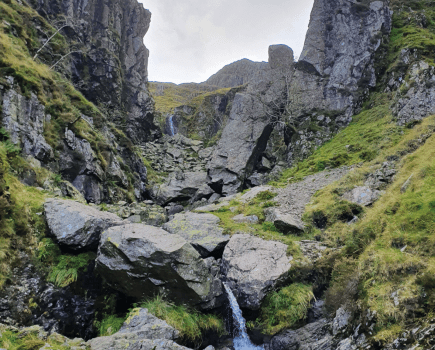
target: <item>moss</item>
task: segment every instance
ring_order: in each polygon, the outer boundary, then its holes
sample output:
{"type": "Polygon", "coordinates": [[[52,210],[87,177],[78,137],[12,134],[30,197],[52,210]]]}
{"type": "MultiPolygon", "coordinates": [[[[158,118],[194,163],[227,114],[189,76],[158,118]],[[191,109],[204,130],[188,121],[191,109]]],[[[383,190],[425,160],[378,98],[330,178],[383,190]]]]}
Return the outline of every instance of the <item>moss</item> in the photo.
{"type": "Polygon", "coordinates": [[[16,177],[12,174],[13,169],[9,166],[18,155],[14,152],[10,152],[11,149],[6,142],[0,142],[0,289],[7,277],[14,260],[17,249],[12,249],[12,245],[26,249],[31,249],[31,246],[36,244],[35,236],[42,234],[45,230],[45,223],[43,219],[39,214],[41,213],[45,195],[37,189],[26,186],[20,183],[16,177]]]}
{"type": "Polygon", "coordinates": [[[261,306],[260,312],[260,316],[255,323],[261,328],[264,333],[272,335],[277,333],[281,330],[291,328],[297,325],[306,318],[307,311],[314,297],[311,286],[298,283],[296,283],[269,294],[261,306]]]}
{"type": "Polygon", "coordinates": [[[390,99],[388,94],[376,94],[372,96],[372,102],[376,104],[367,103],[367,109],[354,117],[352,123],[346,128],[341,131],[331,140],[318,149],[309,157],[291,168],[284,171],[280,179],[270,183],[276,186],[284,186],[291,182],[299,181],[306,176],[322,171],[327,168],[335,168],[347,165],[351,165],[359,163],[363,160],[367,161],[372,160],[383,154],[387,150],[398,143],[403,137],[403,127],[397,126],[389,109],[390,99]]]}

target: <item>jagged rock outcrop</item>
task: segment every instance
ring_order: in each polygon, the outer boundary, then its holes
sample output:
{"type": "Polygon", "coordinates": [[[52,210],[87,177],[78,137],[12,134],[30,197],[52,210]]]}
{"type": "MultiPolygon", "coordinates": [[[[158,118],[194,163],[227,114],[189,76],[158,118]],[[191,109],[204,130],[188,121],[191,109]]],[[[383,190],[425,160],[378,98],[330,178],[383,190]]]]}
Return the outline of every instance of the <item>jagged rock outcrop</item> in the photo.
{"type": "Polygon", "coordinates": [[[212,256],[216,258],[221,258],[224,249],[230,238],[230,236],[223,234],[223,228],[219,227],[220,220],[217,216],[210,214],[200,214],[188,212],[184,214],[176,214],[172,220],[163,225],[163,229],[171,233],[182,236],[187,241],[200,253],[201,257],[206,258],[212,256]]]}
{"type": "MultiPolygon", "coordinates": [[[[393,106],[393,112],[397,119],[398,125],[405,125],[413,122],[417,122],[430,115],[435,114],[435,68],[424,61],[420,61],[413,64],[409,69],[409,77],[407,82],[400,77],[399,88],[396,94],[396,102],[393,106]]],[[[411,63],[410,53],[406,51],[402,53],[402,61],[405,66],[411,63]]],[[[395,80],[392,80],[390,85],[394,88],[395,80]]]]}
{"type": "MultiPolygon", "coordinates": [[[[146,190],[147,170],[140,158],[129,148],[120,146],[121,141],[106,126],[99,130],[102,137],[101,143],[105,149],[97,155],[97,149],[87,140],[77,134],[69,124],[60,132],[64,134],[55,140],[51,139],[51,147],[48,141],[46,130],[52,128],[56,128],[55,122],[35,94],[31,93],[27,98],[20,90],[19,84],[11,77],[7,77],[6,84],[0,86],[0,105],[1,125],[8,133],[10,142],[20,148],[22,154],[36,168],[42,167],[55,172],[59,172],[65,180],[69,181],[84,197],[89,202],[98,203],[109,200],[125,199],[125,193],[122,189],[128,188],[129,182],[125,171],[130,171],[132,176],[130,183],[134,189],[134,194],[138,200],[144,199],[146,190]]],[[[91,128],[95,128],[92,118],[82,114],[81,117],[91,128]]],[[[66,189],[61,192],[67,194],[73,192],[66,189]]],[[[33,185],[32,179],[28,179],[29,184],[33,185]]]]}
{"type": "Polygon", "coordinates": [[[226,281],[234,293],[240,307],[252,310],[258,310],[264,298],[277,282],[281,278],[285,276],[291,266],[290,262],[293,258],[287,256],[287,246],[283,243],[272,241],[265,241],[259,238],[251,236],[247,234],[235,234],[225,248],[222,260],[222,273],[226,281]]]}
{"type": "Polygon", "coordinates": [[[98,209],[69,200],[53,199],[48,199],[45,203],[44,207],[45,211],[45,215],[50,232],[59,244],[69,249],[77,250],[97,248],[100,238],[102,232],[108,228],[113,226],[122,225],[121,218],[114,214],[100,211],[98,209]]]}
{"type": "Polygon", "coordinates": [[[296,68],[290,88],[293,102],[292,112],[295,126],[295,130],[288,130],[286,135],[288,147],[288,155],[287,160],[290,165],[295,161],[306,157],[316,148],[331,138],[338,129],[348,125],[352,117],[359,109],[370,88],[374,87],[376,83],[375,60],[382,42],[387,40],[391,29],[392,15],[388,1],[349,2],[342,0],[329,1],[325,0],[315,0],[304,47],[296,68]]]}
{"type": "Polygon", "coordinates": [[[50,20],[63,19],[71,26],[61,32],[73,42],[80,41],[84,47],[81,53],[75,53],[71,62],[71,71],[72,79],[84,96],[110,115],[112,120],[118,123],[125,123],[125,132],[135,144],[153,139],[161,133],[154,123],[154,112],[153,101],[147,88],[147,68],[149,52],[143,43],[143,39],[149,28],[151,17],[151,13],[135,0],[120,1],[105,0],[99,1],[95,0],[83,2],[76,0],[35,0],[31,2],[39,13],[50,20]]]}
{"type": "MultiPolygon", "coordinates": [[[[252,80],[245,92],[236,94],[228,122],[223,131],[222,136],[213,153],[212,158],[208,165],[209,185],[217,192],[226,195],[232,194],[243,188],[247,177],[252,174],[264,151],[273,128],[271,117],[277,114],[274,108],[277,100],[281,98],[286,81],[286,72],[281,65],[272,63],[273,68],[261,70],[252,80]]],[[[291,70],[293,61],[293,52],[290,48],[286,47],[278,50],[271,49],[275,54],[270,60],[291,63],[290,67],[285,67],[291,70]],[[280,58],[277,53],[281,54],[280,58]]]]}
{"type": "Polygon", "coordinates": [[[208,309],[219,306],[222,289],[221,281],[214,277],[207,266],[198,253],[185,239],[178,235],[169,233],[159,228],[140,224],[129,224],[110,228],[103,233],[100,244],[96,261],[96,270],[107,282],[111,287],[139,300],[155,296],[160,293],[170,300],[183,304],[208,309]]]}
{"type": "MultiPolygon", "coordinates": [[[[47,122],[46,118],[45,107],[39,101],[36,95],[32,93],[29,99],[11,88],[0,86],[0,105],[2,105],[1,112],[1,125],[9,134],[11,142],[22,149],[23,154],[32,156],[41,162],[47,163],[54,160],[54,152],[52,148],[46,141],[43,135],[44,131],[44,126],[47,122]]],[[[14,85],[14,79],[9,76],[8,81],[11,87],[14,85]]]]}
{"type": "Polygon", "coordinates": [[[221,193],[227,195],[235,192],[246,186],[263,183],[259,175],[262,171],[270,171],[274,164],[270,164],[271,157],[262,163],[272,129],[276,128],[287,146],[286,164],[291,165],[297,160],[307,157],[313,150],[328,140],[341,128],[348,125],[369,91],[376,83],[375,61],[382,42],[387,40],[391,27],[391,12],[387,1],[370,1],[362,3],[356,3],[339,0],[332,1],[316,0],[312,11],[310,24],[301,58],[297,63],[293,65],[291,49],[282,45],[271,46],[269,50],[269,67],[257,73],[251,80],[245,93],[236,95],[229,120],[208,166],[210,182],[221,193]],[[249,181],[250,176],[257,170],[256,177],[249,181]]]}
{"type": "Polygon", "coordinates": [[[269,68],[266,62],[254,62],[247,59],[243,59],[232,63],[226,66],[213,75],[203,83],[208,85],[217,86],[221,88],[225,88],[234,87],[246,84],[250,82],[259,71],[269,68]]]}

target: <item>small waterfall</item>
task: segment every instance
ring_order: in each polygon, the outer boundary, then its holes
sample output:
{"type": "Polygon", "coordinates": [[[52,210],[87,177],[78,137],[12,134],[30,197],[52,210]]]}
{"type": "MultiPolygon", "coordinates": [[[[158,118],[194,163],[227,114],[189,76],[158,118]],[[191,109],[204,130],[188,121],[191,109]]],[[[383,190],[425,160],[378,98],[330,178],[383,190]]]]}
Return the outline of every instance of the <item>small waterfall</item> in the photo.
{"type": "Polygon", "coordinates": [[[174,136],[175,134],[175,130],[173,120],[173,115],[170,115],[169,118],[168,123],[169,121],[169,129],[170,135],[168,136],[174,136]]]}
{"type": "Polygon", "coordinates": [[[236,299],[231,290],[229,286],[225,283],[223,283],[225,289],[228,295],[235,325],[237,327],[238,333],[234,340],[234,346],[235,350],[264,350],[263,346],[256,346],[251,342],[247,333],[246,323],[236,299]]]}

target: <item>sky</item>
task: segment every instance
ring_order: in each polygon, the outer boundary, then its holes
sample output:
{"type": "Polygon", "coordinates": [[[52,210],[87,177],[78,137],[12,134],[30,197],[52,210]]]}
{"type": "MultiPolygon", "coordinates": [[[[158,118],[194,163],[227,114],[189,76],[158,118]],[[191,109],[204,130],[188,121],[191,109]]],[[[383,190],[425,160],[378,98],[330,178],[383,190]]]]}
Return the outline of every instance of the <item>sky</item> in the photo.
{"type": "Polygon", "coordinates": [[[143,41],[150,51],[148,74],[149,81],[171,82],[175,83],[202,82],[226,65],[243,58],[247,58],[254,61],[267,61],[269,44],[286,44],[294,50],[295,56],[299,56],[302,50],[311,10],[314,0],[180,0],[139,0],[152,13],[151,26],[143,41]]]}

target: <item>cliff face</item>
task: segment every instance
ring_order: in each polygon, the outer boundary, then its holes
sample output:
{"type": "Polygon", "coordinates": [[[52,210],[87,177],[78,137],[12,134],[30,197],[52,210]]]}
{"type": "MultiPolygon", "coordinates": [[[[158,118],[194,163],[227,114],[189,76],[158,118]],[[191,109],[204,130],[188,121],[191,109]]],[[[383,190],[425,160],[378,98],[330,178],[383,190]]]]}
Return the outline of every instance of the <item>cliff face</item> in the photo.
{"type": "Polygon", "coordinates": [[[154,123],[154,112],[153,101],[147,87],[147,68],[149,52],[143,43],[143,39],[149,27],[151,19],[151,13],[135,0],[122,1],[118,0],[95,0],[91,1],[69,0],[65,1],[55,0],[35,0],[33,4],[40,14],[51,20],[62,20],[72,26],[62,31],[73,42],[80,42],[79,47],[83,47],[82,53],[74,53],[71,62],[71,73],[74,84],[86,97],[109,115],[112,121],[122,126],[131,140],[135,143],[145,142],[159,136],[159,130],[154,123]]]}
{"type": "Polygon", "coordinates": [[[225,88],[234,87],[246,84],[260,71],[266,69],[269,65],[265,62],[254,62],[250,60],[246,59],[242,59],[226,66],[210,77],[204,84],[225,88]]]}
{"type": "Polygon", "coordinates": [[[249,178],[261,165],[272,128],[276,129],[284,139],[287,146],[286,164],[291,166],[295,161],[305,158],[315,149],[331,138],[339,129],[348,125],[361,106],[362,102],[376,83],[375,60],[382,53],[380,49],[382,42],[387,41],[391,28],[391,12],[386,1],[367,1],[356,3],[339,0],[332,1],[316,0],[313,9],[303,52],[300,61],[293,65],[283,46],[275,46],[270,49],[269,68],[258,72],[251,80],[244,98],[236,96],[230,118],[233,122],[228,124],[218,145],[215,155],[209,165],[210,183],[223,186],[223,193],[232,193],[249,184],[249,178]],[[240,123],[244,126],[237,126],[233,123],[240,123]]]}

